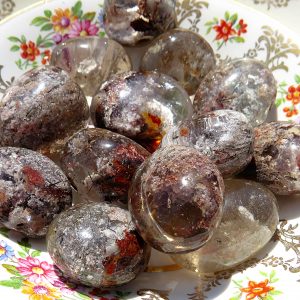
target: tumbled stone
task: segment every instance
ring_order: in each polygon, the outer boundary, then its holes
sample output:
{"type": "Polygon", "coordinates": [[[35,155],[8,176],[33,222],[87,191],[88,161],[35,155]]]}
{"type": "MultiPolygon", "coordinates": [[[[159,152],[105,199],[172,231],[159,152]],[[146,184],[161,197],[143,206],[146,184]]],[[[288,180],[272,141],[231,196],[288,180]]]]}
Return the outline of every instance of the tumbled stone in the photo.
{"type": "Polygon", "coordinates": [[[115,201],[127,204],[127,196],[130,183],[136,170],[150,154],[144,148],[128,138],[104,129],[94,128],[89,128],[78,132],[72,136],[66,145],[62,160],[62,168],[73,183],[80,194],[96,201],[102,200],[110,202],[115,201]]]}
{"type": "Polygon", "coordinates": [[[1,134],[0,146],[8,146],[23,147],[48,153],[65,138],[86,125],[89,114],[89,110],[87,102],[81,89],[75,82],[71,80],[67,73],[59,68],[51,66],[44,66],[29,71],[25,73],[8,88],[3,98],[0,102],[0,136],[1,134]]]}
{"type": "Polygon", "coordinates": [[[161,144],[161,147],[172,144],[192,146],[211,159],[217,166],[224,177],[229,177],[242,171],[251,161],[253,153],[253,146],[254,136],[252,127],[247,119],[242,113],[230,110],[218,110],[197,116],[191,121],[184,122],[170,130],[164,137],[161,144]]]}
{"type": "Polygon", "coordinates": [[[172,0],[104,0],[103,19],[105,31],[109,37],[125,45],[134,45],[141,41],[150,40],[162,33],[176,26],[176,13],[175,11],[176,1],[172,0]]]}
{"type": "Polygon", "coordinates": [[[199,114],[214,110],[223,109],[229,109],[239,111],[245,114],[253,126],[257,126],[265,122],[269,111],[276,98],[277,90],[276,81],[271,71],[262,63],[258,61],[250,59],[237,59],[226,64],[221,65],[208,74],[201,83],[196,93],[194,101],[194,108],[196,113],[199,114]]]}
{"type": "Polygon", "coordinates": [[[102,83],[106,81],[111,75],[120,73],[131,70],[131,62],[125,50],[121,45],[114,41],[106,38],[101,38],[93,36],[81,37],[74,39],[70,39],[62,43],[53,49],[51,57],[51,64],[61,68],[68,72],[72,79],[78,83],[83,90],[86,96],[93,96],[102,83]]]}
{"type": "Polygon", "coordinates": [[[111,80],[103,84],[101,88],[93,98],[91,108],[91,117],[96,127],[103,127],[134,139],[160,139],[171,127],[192,116],[192,104],[187,93],[175,80],[168,76],[154,72],[128,72],[114,76],[111,80]]]}
{"type": "Polygon", "coordinates": [[[140,237],[137,233],[129,212],[122,208],[105,203],[84,203],[86,204],[77,205],[65,211],[58,216],[50,226],[47,236],[47,249],[53,261],[66,277],[70,278],[74,282],[94,287],[107,288],[122,285],[134,279],[138,274],[144,270],[147,265],[150,254],[150,249],[140,237]]]}
{"type": "Polygon", "coordinates": [[[260,184],[252,181],[234,179],[225,181],[224,211],[221,223],[214,232],[211,239],[199,250],[187,254],[179,255],[172,255],[174,261],[189,270],[200,273],[213,273],[234,267],[246,260],[252,257],[267,244],[272,237],[276,229],[279,219],[276,198],[270,191],[260,184]]]}
{"type": "Polygon", "coordinates": [[[35,238],[45,236],[49,225],[56,216],[62,211],[70,206],[72,202],[72,194],[71,187],[64,173],[48,158],[36,152],[27,149],[11,147],[2,147],[0,150],[0,222],[9,229],[13,229],[21,232],[27,236],[35,238]]]}
{"type": "Polygon", "coordinates": [[[223,180],[216,166],[206,157],[193,148],[175,145],[159,149],[141,165],[136,174],[129,191],[129,208],[139,232],[146,242],[156,249],[166,253],[182,253],[198,249],[208,240],[221,218],[223,202],[223,180]]]}
{"type": "Polygon", "coordinates": [[[288,195],[300,193],[300,125],[287,122],[274,122],[262,125],[255,130],[254,156],[258,181],[259,181],[265,185],[275,193],[281,195],[288,195]]]}
{"type": "Polygon", "coordinates": [[[191,31],[177,28],[169,31],[161,35],[150,44],[149,47],[143,57],[140,70],[147,71],[155,70],[161,73],[167,74],[177,80],[186,91],[191,95],[195,94],[196,91],[204,77],[214,68],[216,63],[213,49],[203,37],[191,31]]]}

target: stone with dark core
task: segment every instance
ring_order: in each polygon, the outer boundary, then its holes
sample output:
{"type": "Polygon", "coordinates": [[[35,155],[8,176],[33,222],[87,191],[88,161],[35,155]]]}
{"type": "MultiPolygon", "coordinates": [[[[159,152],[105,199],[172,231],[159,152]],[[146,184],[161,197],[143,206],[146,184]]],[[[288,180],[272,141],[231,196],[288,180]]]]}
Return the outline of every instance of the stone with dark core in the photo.
{"type": "Polygon", "coordinates": [[[199,153],[196,149],[177,145],[173,145],[158,150],[140,166],[136,174],[129,191],[129,208],[139,232],[146,242],[156,249],[166,253],[182,253],[199,249],[211,236],[213,231],[221,219],[223,204],[223,180],[217,167],[205,156],[199,153]]]}
{"type": "Polygon", "coordinates": [[[85,197],[96,201],[121,202],[127,204],[127,196],[130,183],[136,170],[150,154],[143,147],[126,137],[104,129],[94,128],[87,128],[73,135],[67,143],[62,158],[62,168],[76,187],[79,193],[85,197]]]}
{"type": "Polygon", "coordinates": [[[250,122],[254,127],[259,125],[265,122],[269,111],[276,98],[277,90],[276,81],[271,71],[262,63],[258,61],[250,59],[236,59],[231,62],[219,66],[208,74],[201,83],[196,93],[193,105],[194,105],[195,113],[200,114],[213,110],[226,109],[235,110],[244,113],[250,122]]]}
{"type": "Polygon", "coordinates": [[[146,71],[156,70],[161,73],[167,74],[177,80],[186,91],[191,95],[195,94],[196,91],[204,77],[215,67],[216,62],[214,52],[208,42],[201,36],[194,32],[183,29],[173,29],[161,35],[150,44],[142,60],[141,66],[141,70],[146,71]]]}
{"type": "Polygon", "coordinates": [[[129,212],[122,208],[105,203],[85,203],[73,207],[63,212],[54,220],[49,229],[47,236],[47,249],[56,266],[63,272],[63,275],[78,283],[93,287],[106,288],[122,285],[131,281],[141,272],[145,269],[148,263],[150,254],[150,249],[140,237],[137,233],[129,212]]]}
{"type": "Polygon", "coordinates": [[[66,176],[55,163],[43,155],[27,149],[10,147],[2,147],[0,150],[0,222],[8,228],[16,230],[21,232],[27,236],[37,238],[45,236],[49,225],[57,215],[72,204],[72,194],[71,187],[66,176]]]}
{"type": "Polygon", "coordinates": [[[255,129],[254,156],[258,181],[259,181],[265,185],[275,193],[279,195],[285,195],[300,194],[300,125],[289,122],[274,122],[262,125],[255,129]]]}

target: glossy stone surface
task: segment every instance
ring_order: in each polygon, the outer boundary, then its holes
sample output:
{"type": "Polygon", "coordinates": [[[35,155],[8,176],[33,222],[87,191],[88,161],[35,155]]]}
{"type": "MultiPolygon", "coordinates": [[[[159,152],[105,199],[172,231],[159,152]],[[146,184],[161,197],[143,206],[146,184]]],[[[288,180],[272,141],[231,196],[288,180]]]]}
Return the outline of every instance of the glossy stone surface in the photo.
{"type": "Polygon", "coordinates": [[[9,229],[13,229],[22,232],[27,236],[35,238],[45,236],[49,225],[56,216],[62,211],[70,206],[72,202],[72,194],[71,187],[64,173],[48,158],[36,152],[27,149],[11,147],[2,147],[0,150],[0,222],[9,229]]]}
{"type": "Polygon", "coordinates": [[[179,264],[185,268],[198,273],[212,273],[221,271],[235,266],[252,257],[267,244],[274,234],[279,221],[278,211],[276,198],[270,191],[260,184],[252,181],[240,180],[225,180],[225,195],[224,199],[225,203],[222,221],[213,234],[212,238],[199,250],[187,254],[179,255],[172,255],[172,258],[179,264]]]}
{"type": "Polygon", "coordinates": [[[184,122],[170,130],[164,137],[161,144],[161,147],[172,144],[192,146],[211,159],[217,166],[224,177],[229,177],[242,171],[251,161],[253,153],[253,148],[254,136],[252,127],[247,119],[242,113],[230,110],[218,110],[197,116],[191,121],[184,122]]]}
{"type": "Polygon", "coordinates": [[[239,111],[245,114],[253,126],[257,126],[263,123],[266,119],[269,111],[276,98],[277,90],[276,81],[271,71],[265,65],[258,61],[249,59],[237,59],[227,64],[219,66],[209,73],[201,83],[196,93],[194,101],[194,108],[196,113],[199,114],[214,110],[223,109],[229,109],[239,111]]]}
{"type": "Polygon", "coordinates": [[[67,73],[59,68],[51,66],[44,66],[29,71],[25,73],[8,88],[3,98],[0,102],[0,146],[10,146],[21,147],[48,152],[51,152],[51,147],[55,147],[54,145],[82,127],[86,126],[89,115],[88,105],[84,95],[80,88],[75,82],[71,80],[67,73]]]}
{"type": "Polygon", "coordinates": [[[141,66],[141,70],[146,71],[156,70],[161,73],[166,74],[176,79],[187,92],[191,95],[195,94],[198,87],[203,78],[215,67],[216,62],[213,50],[207,41],[201,36],[191,31],[183,29],[173,29],[161,35],[150,44],[142,60],[141,66]]]}
{"type": "Polygon", "coordinates": [[[125,45],[134,45],[143,40],[150,40],[162,33],[176,26],[176,15],[175,11],[176,1],[172,0],[104,0],[103,18],[104,26],[106,32],[109,37],[125,45]]]}
{"type": "Polygon", "coordinates": [[[136,174],[129,191],[129,208],[139,232],[146,242],[156,249],[166,253],[180,253],[195,250],[202,246],[210,237],[221,218],[223,203],[223,180],[216,166],[206,157],[193,148],[181,146],[170,146],[158,150],[140,166],[136,174]]]}
{"type": "Polygon", "coordinates": [[[78,283],[90,286],[107,288],[125,284],[134,279],[138,274],[144,270],[147,265],[150,254],[150,248],[139,236],[131,219],[130,213],[126,210],[106,203],[87,203],[75,206],[59,215],[50,226],[47,236],[47,249],[51,257],[56,265],[63,273],[67,277],[78,283]]]}
{"type": "Polygon", "coordinates": [[[257,179],[275,193],[281,195],[288,195],[300,193],[300,125],[287,122],[272,122],[256,128],[255,132],[254,155],[257,175],[257,179]]]}
{"type": "Polygon", "coordinates": [[[101,88],[93,98],[91,108],[91,117],[96,127],[103,127],[134,139],[160,139],[170,128],[183,120],[191,118],[192,114],[192,104],[187,93],[175,80],[168,76],[154,72],[129,72],[113,76],[115,77],[103,84],[101,88]]]}
{"type": "Polygon", "coordinates": [[[89,128],[78,132],[67,142],[62,160],[62,168],[80,193],[91,199],[110,201],[119,201],[127,204],[127,196],[130,183],[136,170],[150,154],[148,151],[130,139],[118,134],[104,129],[94,128],[89,128]]]}
{"type": "Polygon", "coordinates": [[[67,40],[54,48],[51,57],[51,64],[61,68],[68,72],[72,79],[78,83],[83,90],[86,96],[93,96],[102,83],[108,79],[111,75],[131,70],[131,62],[124,48],[116,42],[107,38],[101,38],[93,36],[81,37],[67,40]]]}

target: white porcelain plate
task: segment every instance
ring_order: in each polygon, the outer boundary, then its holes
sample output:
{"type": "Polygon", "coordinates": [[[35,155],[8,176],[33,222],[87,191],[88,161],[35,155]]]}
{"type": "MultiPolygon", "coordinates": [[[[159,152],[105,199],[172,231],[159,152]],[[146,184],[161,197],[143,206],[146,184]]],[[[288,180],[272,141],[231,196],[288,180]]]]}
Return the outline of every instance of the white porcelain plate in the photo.
{"type": "MultiPolygon", "coordinates": [[[[100,299],[104,300],[129,299],[160,299],[193,300],[208,299],[235,300],[239,299],[256,300],[298,299],[300,288],[300,220],[300,199],[287,197],[279,200],[281,222],[275,236],[266,249],[256,257],[232,270],[200,278],[190,272],[178,269],[169,258],[154,251],[148,271],[139,276],[137,280],[125,286],[112,291],[94,290],[66,284],[53,276],[53,266],[51,260],[45,250],[44,241],[28,240],[17,233],[1,228],[0,243],[0,299],[11,300],[19,299],[42,300],[51,300],[100,299]]],[[[286,119],[299,121],[300,91],[300,38],[277,22],[258,12],[229,0],[212,0],[208,1],[190,0],[178,1],[177,9],[179,26],[198,32],[208,40],[215,50],[220,60],[226,60],[239,57],[249,57],[261,60],[273,71],[278,83],[278,95],[271,118],[281,120],[286,119]]],[[[61,40],[67,38],[71,31],[73,36],[83,34],[104,35],[99,16],[102,4],[95,1],[88,1],[84,3],[73,1],[51,1],[24,12],[1,23],[0,49],[0,97],[15,78],[27,70],[38,65],[48,63],[52,47],[61,40]],[[68,21],[71,25],[63,27],[60,22],[62,18],[68,21]]]]}

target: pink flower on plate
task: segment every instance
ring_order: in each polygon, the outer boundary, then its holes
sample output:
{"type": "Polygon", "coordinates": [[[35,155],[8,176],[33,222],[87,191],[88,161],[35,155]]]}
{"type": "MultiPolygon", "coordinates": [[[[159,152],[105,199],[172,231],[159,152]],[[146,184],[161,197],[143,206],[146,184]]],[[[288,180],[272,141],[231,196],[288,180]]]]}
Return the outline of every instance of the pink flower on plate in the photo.
{"type": "Polygon", "coordinates": [[[46,280],[47,281],[51,283],[55,282],[58,278],[54,271],[54,269],[53,265],[45,261],[40,262],[37,258],[34,258],[29,256],[25,259],[21,258],[18,258],[18,261],[19,265],[17,268],[21,275],[26,276],[26,280],[28,280],[37,284],[42,282],[46,280]]]}
{"type": "Polygon", "coordinates": [[[84,20],[80,21],[76,20],[71,26],[71,29],[68,34],[69,38],[73,38],[81,36],[90,36],[97,35],[99,29],[96,24],[91,24],[91,21],[89,20],[84,20]]]}

